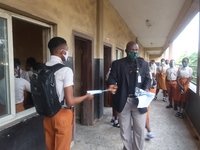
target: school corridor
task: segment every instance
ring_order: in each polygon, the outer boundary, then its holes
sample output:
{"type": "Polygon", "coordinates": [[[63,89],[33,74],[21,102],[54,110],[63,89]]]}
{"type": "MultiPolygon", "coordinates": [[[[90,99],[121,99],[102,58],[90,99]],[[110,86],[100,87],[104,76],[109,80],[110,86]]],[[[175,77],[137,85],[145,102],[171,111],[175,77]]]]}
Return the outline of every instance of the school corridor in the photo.
{"type": "MultiPolygon", "coordinates": [[[[188,120],[186,114],[184,120],[174,116],[176,112],[173,108],[167,109],[165,107],[169,104],[162,101],[162,92],[160,91],[158,95],[158,99],[152,102],[150,106],[150,125],[151,129],[155,136],[155,137],[145,142],[144,146],[144,150],[200,150],[200,140],[194,131],[192,126],[188,120]]],[[[119,128],[113,127],[110,122],[112,109],[109,107],[104,107],[104,114],[101,120],[97,122],[94,126],[83,126],[78,123],[76,125],[76,142],[74,146],[73,146],[71,150],[122,150],[123,145],[122,144],[119,133],[119,128]]]]}

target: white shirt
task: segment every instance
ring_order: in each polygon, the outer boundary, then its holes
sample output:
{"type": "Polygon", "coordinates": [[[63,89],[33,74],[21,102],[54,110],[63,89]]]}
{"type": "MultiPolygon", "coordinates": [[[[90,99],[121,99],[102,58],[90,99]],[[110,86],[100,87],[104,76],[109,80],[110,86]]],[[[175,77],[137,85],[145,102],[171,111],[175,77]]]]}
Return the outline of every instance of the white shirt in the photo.
{"type": "Polygon", "coordinates": [[[22,103],[24,100],[24,91],[26,91],[31,92],[30,87],[30,83],[26,80],[22,78],[15,78],[15,104],[22,103]]]}
{"type": "MultiPolygon", "coordinates": [[[[53,74],[55,74],[56,84],[57,95],[58,95],[60,103],[62,100],[63,102],[64,94],[64,88],[67,87],[74,85],[73,78],[73,73],[71,69],[72,68],[66,67],[64,67],[60,69],[53,74]]],[[[47,66],[52,66],[59,63],[62,64],[63,64],[63,62],[60,57],[53,55],[51,55],[51,57],[49,61],[47,62],[46,63],[47,66]]]]}
{"type": "Polygon", "coordinates": [[[29,73],[28,72],[21,69],[20,70],[20,77],[28,81],[29,82],[30,82],[29,73]]]}
{"type": "Polygon", "coordinates": [[[192,77],[193,71],[193,69],[192,68],[187,66],[188,67],[182,68],[184,67],[179,68],[178,73],[178,77],[183,78],[187,78],[192,77]]]}
{"type": "Polygon", "coordinates": [[[171,81],[172,80],[176,80],[177,78],[177,74],[178,68],[176,67],[172,67],[174,68],[168,68],[166,71],[167,80],[171,81]]]}
{"type": "Polygon", "coordinates": [[[151,73],[155,73],[156,75],[156,69],[157,67],[155,63],[152,64],[151,63],[149,68],[151,73]]]}
{"type": "Polygon", "coordinates": [[[166,74],[166,70],[169,68],[165,65],[161,65],[161,66],[158,66],[156,70],[157,73],[163,73],[166,74]],[[163,72],[162,72],[162,68],[163,66],[163,72]]]}

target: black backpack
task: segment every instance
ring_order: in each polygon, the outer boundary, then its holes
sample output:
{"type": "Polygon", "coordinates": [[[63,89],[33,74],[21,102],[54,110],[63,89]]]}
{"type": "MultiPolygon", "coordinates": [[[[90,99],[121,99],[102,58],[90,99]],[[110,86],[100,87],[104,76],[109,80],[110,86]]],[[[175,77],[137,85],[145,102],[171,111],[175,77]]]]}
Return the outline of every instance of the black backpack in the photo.
{"type": "Polygon", "coordinates": [[[61,108],[61,104],[57,95],[56,88],[56,84],[55,77],[54,73],[58,70],[65,66],[62,64],[57,64],[53,66],[47,66],[44,64],[42,64],[37,72],[33,74],[31,81],[31,92],[33,100],[37,113],[44,116],[51,117],[55,115],[61,108]]]}

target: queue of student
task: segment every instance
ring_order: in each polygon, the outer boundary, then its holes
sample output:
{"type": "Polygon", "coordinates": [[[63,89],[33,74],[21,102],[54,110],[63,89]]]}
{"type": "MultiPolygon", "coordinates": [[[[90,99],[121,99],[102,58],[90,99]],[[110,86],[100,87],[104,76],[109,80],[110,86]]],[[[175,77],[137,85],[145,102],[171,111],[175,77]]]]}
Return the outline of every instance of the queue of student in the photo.
{"type": "MultiPolygon", "coordinates": [[[[160,89],[162,90],[163,94],[163,101],[167,103],[167,96],[169,101],[169,105],[165,107],[168,108],[166,109],[173,108],[178,112],[174,115],[179,118],[183,119],[185,115],[183,115],[186,104],[188,101],[188,93],[190,82],[192,79],[193,70],[192,68],[188,66],[190,60],[186,57],[182,59],[182,66],[178,68],[176,66],[175,60],[170,60],[170,62],[168,60],[162,59],[161,60],[160,66],[156,67],[156,75],[157,85],[156,94],[154,100],[157,100],[157,95],[160,89]],[[168,62],[169,62],[169,66],[168,67],[168,62]]],[[[151,68],[153,68],[154,61],[151,61],[150,69],[151,68]]],[[[155,74],[155,69],[154,72],[152,70],[152,74],[155,74]]]]}

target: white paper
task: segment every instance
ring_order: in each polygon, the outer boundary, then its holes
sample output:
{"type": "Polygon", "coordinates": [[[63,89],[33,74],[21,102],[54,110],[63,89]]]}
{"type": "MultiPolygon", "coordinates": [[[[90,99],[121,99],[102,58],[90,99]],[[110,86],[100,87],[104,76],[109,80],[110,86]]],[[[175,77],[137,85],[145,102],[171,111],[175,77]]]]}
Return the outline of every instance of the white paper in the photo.
{"type": "Polygon", "coordinates": [[[155,94],[151,92],[148,92],[144,91],[143,93],[142,91],[138,97],[139,102],[137,108],[141,108],[148,107],[155,96],[155,94]]]}
{"type": "Polygon", "coordinates": [[[106,90],[89,90],[86,92],[92,95],[97,94],[102,94],[104,92],[110,91],[108,89],[106,90]]]}

